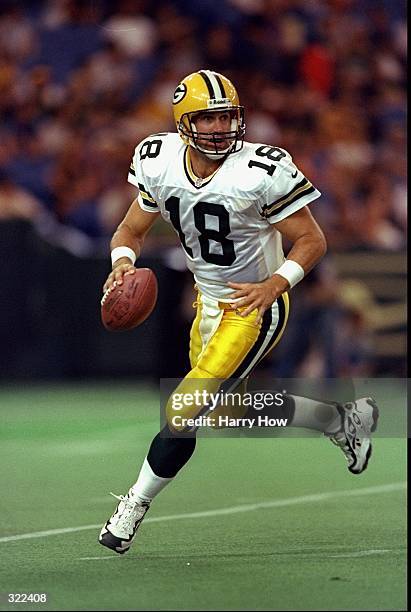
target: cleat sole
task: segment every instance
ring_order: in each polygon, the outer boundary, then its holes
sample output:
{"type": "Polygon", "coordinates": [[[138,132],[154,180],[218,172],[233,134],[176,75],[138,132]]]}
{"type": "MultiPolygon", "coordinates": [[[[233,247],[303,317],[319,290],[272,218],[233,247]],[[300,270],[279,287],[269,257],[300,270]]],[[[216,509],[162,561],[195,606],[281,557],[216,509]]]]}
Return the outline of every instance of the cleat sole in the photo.
{"type": "Polygon", "coordinates": [[[359,471],[356,471],[352,469],[349,467],[348,468],[351,473],[355,475],[358,475],[364,472],[366,469],[368,465],[368,463],[372,453],[372,444],[370,444],[369,448],[367,451],[363,468],[359,471]]]}
{"type": "Polygon", "coordinates": [[[107,530],[104,534],[99,536],[98,541],[100,544],[119,554],[123,554],[128,551],[130,546],[122,549],[120,548],[122,540],[117,538],[107,530]]]}

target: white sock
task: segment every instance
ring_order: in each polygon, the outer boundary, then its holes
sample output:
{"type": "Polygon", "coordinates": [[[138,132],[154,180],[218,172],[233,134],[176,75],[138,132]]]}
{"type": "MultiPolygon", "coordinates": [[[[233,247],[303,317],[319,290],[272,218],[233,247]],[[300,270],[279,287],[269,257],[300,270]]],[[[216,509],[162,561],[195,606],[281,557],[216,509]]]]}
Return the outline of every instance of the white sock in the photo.
{"type": "Polygon", "coordinates": [[[165,478],[157,476],[152,470],[146,458],[145,458],[137,480],[130,490],[130,494],[140,502],[151,502],[152,500],[173,478],[165,478]]]}
{"type": "Polygon", "coordinates": [[[295,408],[294,414],[289,426],[294,427],[302,427],[328,433],[335,433],[341,429],[342,419],[335,403],[312,399],[299,396],[290,395],[289,397],[294,400],[295,408]]]}

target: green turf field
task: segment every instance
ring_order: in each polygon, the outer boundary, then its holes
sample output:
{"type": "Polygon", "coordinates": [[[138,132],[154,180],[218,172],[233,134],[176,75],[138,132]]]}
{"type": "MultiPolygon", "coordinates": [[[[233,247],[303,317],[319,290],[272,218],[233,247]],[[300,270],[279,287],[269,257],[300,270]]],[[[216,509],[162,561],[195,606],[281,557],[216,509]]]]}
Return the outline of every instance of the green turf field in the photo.
{"type": "Polygon", "coordinates": [[[117,504],[108,492],[125,493],[134,479],[158,426],[157,394],[147,388],[126,386],[82,385],[70,387],[11,387],[0,392],[2,491],[1,532],[1,610],[397,610],[405,610],[405,462],[406,442],[405,438],[376,438],[368,472],[356,477],[348,473],[342,452],[324,438],[202,438],[195,454],[176,480],[157,497],[132,549],[126,555],[118,556],[96,543],[99,529],[117,504]],[[7,604],[7,593],[47,593],[48,603],[7,604]]]}

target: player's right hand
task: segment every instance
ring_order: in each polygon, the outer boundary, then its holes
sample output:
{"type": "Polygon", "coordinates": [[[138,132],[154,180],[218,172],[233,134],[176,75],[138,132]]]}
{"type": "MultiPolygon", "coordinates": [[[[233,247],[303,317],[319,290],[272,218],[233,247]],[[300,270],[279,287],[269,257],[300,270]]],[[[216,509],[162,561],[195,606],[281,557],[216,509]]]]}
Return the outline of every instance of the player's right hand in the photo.
{"type": "Polygon", "coordinates": [[[135,273],[136,268],[130,262],[129,258],[124,258],[128,263],[121,263],[121,260],[118,261],[113,269],[109,275],[103,287],[103,293],[113,289],[114,287],[123,283],[123,276],[126,274],[131,274],[135,273]]]}

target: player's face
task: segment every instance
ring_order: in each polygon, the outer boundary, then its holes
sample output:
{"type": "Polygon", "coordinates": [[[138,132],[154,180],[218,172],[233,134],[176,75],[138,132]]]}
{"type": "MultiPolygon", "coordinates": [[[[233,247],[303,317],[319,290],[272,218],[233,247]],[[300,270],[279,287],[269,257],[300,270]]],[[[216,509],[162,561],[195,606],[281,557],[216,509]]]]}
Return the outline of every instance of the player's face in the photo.
{"type": "Polygon", "coordinates": [[[231,121],[232,119],[230,111],[216,112],[217,111],[209,112],[205,111],[197,114],[192,120],[199,135],[196,142],[201,147],[205,149],[216,150],[224,150],[232,143],[233,137],[228,138],[228,133],[231,132],[231,121]]]}

